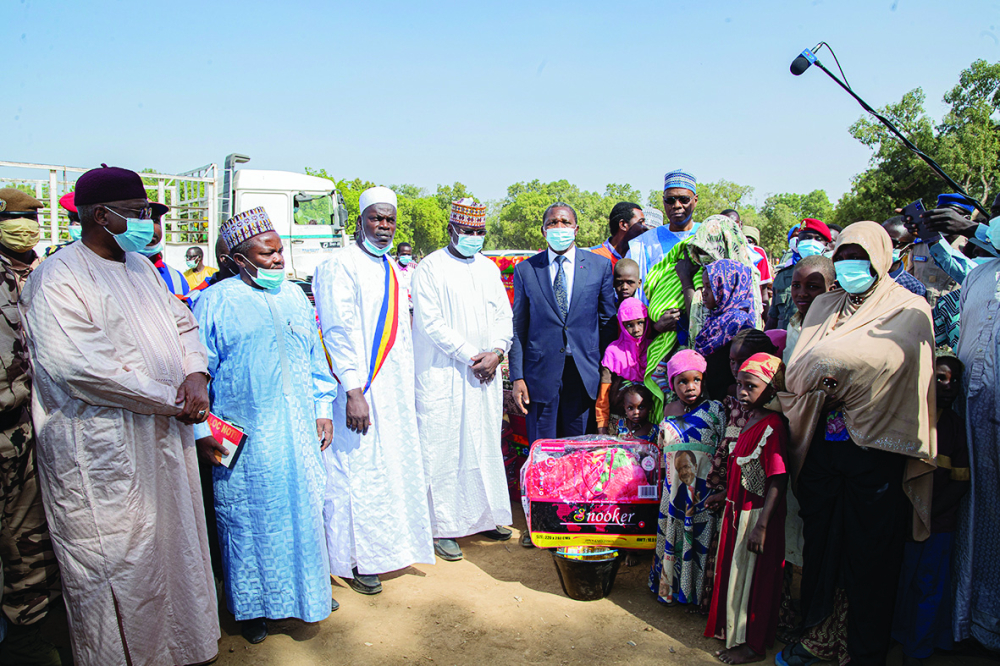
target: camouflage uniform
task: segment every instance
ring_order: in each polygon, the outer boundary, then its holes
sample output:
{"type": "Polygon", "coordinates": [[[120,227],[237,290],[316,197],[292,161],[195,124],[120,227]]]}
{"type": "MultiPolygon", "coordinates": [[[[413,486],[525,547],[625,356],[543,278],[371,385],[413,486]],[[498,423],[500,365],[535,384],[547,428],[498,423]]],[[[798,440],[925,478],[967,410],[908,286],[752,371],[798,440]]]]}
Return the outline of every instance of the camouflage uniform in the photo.
{"type": "Polygon", "coordinates": [[[38,479],[30,402],[31,381],[28,371],[28,358],[17,303],[21,288],[39,259],[27,266],[0,253],[0,308],[4,317],[0,323],[0,359],[3,374],[0,378],[0,555],[4,575],[2,609],[9,620],[16,625],[28,625],[39,621],[45,616],[52,601],[58,599],[61,593],[60,577],[47,526],[38,479]]]}

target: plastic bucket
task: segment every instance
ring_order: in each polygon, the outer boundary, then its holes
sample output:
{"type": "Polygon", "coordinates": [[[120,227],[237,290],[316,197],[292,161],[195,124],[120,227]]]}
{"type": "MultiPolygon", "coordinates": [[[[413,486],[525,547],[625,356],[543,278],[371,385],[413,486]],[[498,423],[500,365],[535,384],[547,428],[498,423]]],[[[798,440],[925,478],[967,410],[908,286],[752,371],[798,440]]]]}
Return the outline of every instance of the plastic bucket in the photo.
{"type": "Polygon", "coordinates": [[[595,547],[584,547],[560,548],[553,551],[553,558],[563,590],[572,599],[584,601],[598,600],[603,598],[610,592],[620,565],[620,558],[617,550],[599,546],[595,547]]]}

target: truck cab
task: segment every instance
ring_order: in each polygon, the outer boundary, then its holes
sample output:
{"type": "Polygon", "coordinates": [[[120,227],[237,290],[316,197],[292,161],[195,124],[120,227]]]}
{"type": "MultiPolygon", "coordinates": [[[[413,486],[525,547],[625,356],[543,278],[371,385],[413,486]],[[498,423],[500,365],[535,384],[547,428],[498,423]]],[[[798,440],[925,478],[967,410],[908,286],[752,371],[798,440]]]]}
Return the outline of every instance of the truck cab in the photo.
{"type": "Polygon", "coordinates": [[[309,280],[318,266],[334,250],[345,246],[347,241],[345,232],[347,213],[342,197],[336,190],[333,182],[324,178],[291,172],[247,169],[238,169],[233,172],[233,210],[237,213],[260,206],[265,209],[283,243],[286,273],[289,278],[309,280]]]}

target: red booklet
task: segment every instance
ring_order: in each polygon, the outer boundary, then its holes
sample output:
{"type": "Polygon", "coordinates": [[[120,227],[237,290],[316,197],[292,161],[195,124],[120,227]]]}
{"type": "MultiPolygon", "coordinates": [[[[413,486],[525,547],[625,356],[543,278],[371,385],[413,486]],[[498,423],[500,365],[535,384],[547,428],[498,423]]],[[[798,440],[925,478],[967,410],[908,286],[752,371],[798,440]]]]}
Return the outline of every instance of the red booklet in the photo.
{"type": "Polygon", "coordinates": [[[228,455],[223,456],[216,450],[215,455],[220,464],[231,470],[236,462],[248,439],[246,433],[238,427],[222,419],[210,412],[208,415],[207,422],[214,438],[228,450],[228,455]]]}

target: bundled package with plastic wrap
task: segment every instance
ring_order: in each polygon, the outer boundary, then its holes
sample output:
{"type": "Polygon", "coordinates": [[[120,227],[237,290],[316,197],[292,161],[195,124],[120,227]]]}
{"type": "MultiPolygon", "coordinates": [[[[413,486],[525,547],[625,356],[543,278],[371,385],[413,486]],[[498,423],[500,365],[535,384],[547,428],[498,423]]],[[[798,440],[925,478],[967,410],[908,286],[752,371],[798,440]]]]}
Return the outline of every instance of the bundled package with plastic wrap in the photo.
{"type": "Polygon", "coordinates": [[[661,478],[660,451],[655,444],[636,440],[624,441],[598,435],[571,438],[538,440],[532,446],[521,472],[522,497],[532,541],[538,547],[594,545],[644,549],[655,549],[661,478]]]}

